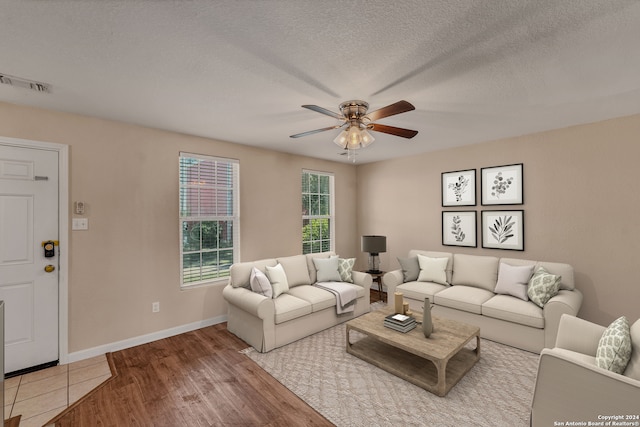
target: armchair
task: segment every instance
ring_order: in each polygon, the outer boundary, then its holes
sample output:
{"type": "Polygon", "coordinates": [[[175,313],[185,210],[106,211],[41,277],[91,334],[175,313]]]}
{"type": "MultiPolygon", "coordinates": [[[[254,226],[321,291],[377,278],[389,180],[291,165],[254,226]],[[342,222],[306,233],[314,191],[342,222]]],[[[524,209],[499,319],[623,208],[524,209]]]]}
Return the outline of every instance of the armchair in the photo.
{"type": "Polygon", "coordinates": [[[564,314],[561,318],[555,347],[543,349],[540,355],[538,370],[532,403],[531,424],[534,427],[565,425],[571,421],[581,423],[573,425],[611,425],[606,421],[629,422],[638,426],[640,413],[640,319],[631,326],[632,354],[623,376],[601,368],[596,365],[596,356],[599,340],[606,328],[579,318],[564,314]],[[613,416],[622,416],[622,418],[606,418],[613,416]]]}

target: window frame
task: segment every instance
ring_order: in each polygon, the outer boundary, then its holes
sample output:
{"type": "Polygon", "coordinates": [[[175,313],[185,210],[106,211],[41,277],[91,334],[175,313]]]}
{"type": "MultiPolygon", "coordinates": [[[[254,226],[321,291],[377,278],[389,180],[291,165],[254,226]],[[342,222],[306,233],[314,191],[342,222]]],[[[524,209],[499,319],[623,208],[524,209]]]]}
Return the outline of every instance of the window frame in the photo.
{"type": "MultiPolygon", "coordinates": [[[[230,266],[234,263],[239,261],[240,257],[240,165],[239,160],[208,155],[185,152],[180,152],[178,162],[178,218],[179,240],[180,276],[180,289],[187,289],[219,283],[228,280],[230,272],[230,266]],[[184,158],[210,161],[231,165],[231,186],[223,187],[232,192],[231,202],[232,208],[232,215],[209,214],[202,214],[198,212],[194,215],[183,215],[183,204],[188,199],[183,197],[183,189],[195,187],[182,183],[182,162],[184,158]],[[226,221],[232,223],[232,253],[233,258],[228,268],[220,270],[220,262],[219,253],[223,248],[219,248],[219,239],[215,249],[202,249],[203,236],[199,235],[201,248],[196,251],[185,251],[184,231],[183,226],[185,221],[213,222],[226,221]],[[197,253],[201,254],[200,259],[201,270],[203,266],[202,253],[218,252],[218,260],[216,266],[216,277],[193,281],[185,282],[184,255],[197,253]]],[[[211,189],[220,188],[217,183],[211,185],[211,189]]],[[[201,205],[200,192],[197,197],[198,206],[201,205]]]]}
{"type": "Polygon", "coordinates": [[[303,254],[331,251],[335,252],[335,177],[334,173],[307,169],[303,169],[301,175],[301,199],[300,203],[302,214],[301,241],[302,239],[301,248],[303,254]],[[305,214],[304,211],[304,200],[305,194],[309,195],[313,194],[320,195],[326,193],[319,193],[304,192],[304,188],[303,181],[305,174],[317,175],[319,177],[326,176],[329,180],[329,215],[313,215],[309,213],[305,214]],[[314,251],[312,246],[311,251],[305,251],[305,243],[310,242],[304,240],[304,226],[305,220],[312,220],[315,219],[329,219],[329,232],[330,236],[329,243],[329,248],[322,248],[322,239],[320,242],[320,247],[318,251],[314,251]]]}

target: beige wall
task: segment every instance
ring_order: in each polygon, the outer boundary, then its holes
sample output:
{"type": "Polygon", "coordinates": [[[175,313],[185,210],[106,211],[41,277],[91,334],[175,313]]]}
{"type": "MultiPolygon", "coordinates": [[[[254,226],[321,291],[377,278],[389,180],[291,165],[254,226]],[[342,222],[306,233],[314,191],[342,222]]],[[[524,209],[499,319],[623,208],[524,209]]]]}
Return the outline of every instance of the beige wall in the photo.
{"type": "Polygon", "coordinates": [[[177,156],[183,151],[240,159],[241,171],[241,258],[247,260],[300,253],[300,171],[305,168],[336,173],[337,252],[345,256],[357,256],[362,267],[367,259],[360,251],[359,240],[361,234],[383,234],[388,236],[388,252],[380,255],[383,269],[398,268],[395,258],[414,248],[437,249],[466,253],[568,262],[575,266],[577,284],[586,297],[580,316],[604,324],[623,314],[634,320],[639,314],[640,287],[634,270],[640,247],[640,227],[637,220],[640,203],[636,164],[640,156],[640,116],[636,116],[372,164],[354,166],[291,155],[104,120],[0,103],[0,132],[2,136],[66,144],[70,146],[70,201],[86,201],[90,230],[70,233],[69,312],[69,352],[77,351],[224,315],[226,308],[220,292],[224,284],[180,291],[179,283],[177,156]],[[440,172],[524,162],[525,205],[512,208],[525,210],[525,252],[441,246],[441,217],[440,172]],[[161,313],[151,313],[151,302],[161,302],[161,313]]]}
{"type": "Polygon", "coordinates": [[[336,251],[345,256],[356,256],[360,250],[356,233],[356,168],[350,165],[285,154],[115,122],[0,103],[0,135],[70,145],[70,202],[81,200],[87,204],[88,231],[72,231],[70,236],[69,307],[69,353],[224,315],[227,309],[220,293],[225,283],[181,291],[179,283],[178,186],[178,153],[182,151],[234,158],[240,160],[241,206],[241,259],[248,260],[301,253],[301,216],[300,175],[302,169],[334,172],[336,185],[336,251]],[[151,313],[151,303],[160,301],[161,313],[151,313]]]}
{"type": "Polygon", "coordinates": [[[399,268],[396,257],[405,256],[410,249],[441,250],[462,253],[565,262],[575,267],[577,287],[584,293],[584,302],[579,316],[605,325],[622,314],[633,321],[639,317],[640,281],[636,269],[640,253],[640,200],[638,162],[640,158],[640,115],[601,122],[399,159],[358,166],[358,234],[373,233],[387,235],[388,252],[381,255],[381,265],[384,270],[399,268]],[[480,218],[480,168],[515,163],[524,163],[524,206],[488,207],[488,209],[525,209],[525,252],[481,249],[480,218]],[[442,246],[441,215],[442,210],[465,210],[441,207],[441,173],[474,168],[478,171],[478,205],[467,209],[478,211],[478,248],[442,246]]]}

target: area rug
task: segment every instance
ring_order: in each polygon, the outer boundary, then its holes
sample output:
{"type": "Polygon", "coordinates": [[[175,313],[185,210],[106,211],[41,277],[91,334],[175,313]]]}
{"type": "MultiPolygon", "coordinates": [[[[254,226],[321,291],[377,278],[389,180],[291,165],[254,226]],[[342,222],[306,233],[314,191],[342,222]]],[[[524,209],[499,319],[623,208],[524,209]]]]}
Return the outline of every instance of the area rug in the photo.
{"type": "Polygon", "coordinates": [[[481,358],[466,376],[444,397],[439,397],[345,352],[345,325],[342,324],[264,354],[249,348],[243,352],[290,390],[338,427],[378,426],[528,426],[538,355],[486,340],[481,340],[481,358]]]}

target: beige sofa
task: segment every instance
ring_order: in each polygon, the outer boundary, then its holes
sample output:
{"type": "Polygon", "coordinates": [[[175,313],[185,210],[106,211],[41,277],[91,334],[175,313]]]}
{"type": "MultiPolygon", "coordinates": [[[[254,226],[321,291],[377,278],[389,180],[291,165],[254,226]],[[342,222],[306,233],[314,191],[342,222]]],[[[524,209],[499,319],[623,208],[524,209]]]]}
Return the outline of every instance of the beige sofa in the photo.
{"type": "Polygon", "coordinates": [[[351,285],[356,291],[356,298],[353,312],[337,314],[336,297],[330,292],[311,285],[316,284],[317,272],[313,259],[335,256],[333,251],[315,254],[301,255],[232,264],[229,282],[223,290],[223,296],[228,304],[227,329],[260,352],[266,352],[359,316],[370,311],[370,288],[373,280],[369,274],[353,271],[351,285]],[[272,267],[282,264],[288,281],[289,289],[274,299],[252,291],[249,284],[251,271],[254,266],[265,274],[267,266],[272,267]]]}
{"type": "Polygon", "coordinates": [[[539,354],[544,347],[554,347],[559,321],[562,314],[577,315],[582,302],[582,294],[575,287],[572,267],[568,264],[450,253],[418,250],[412,250],[404,261],[415,258],[418,254],[432,258],[447,258],[446,269],[446,284],[429,281],[405,280],[406,271],[399,269],[386,273],[383,277],[383,283],[387,288],[389,304],[393,304],[395,291],[400,292],[412,310],[421,311],[426,296],[432,303],[432,314],[479,326],[482,337],[539,354]],[[540,265],[550,273],[562,276],[559,293],[548,301],[542,308],[532,302],[507,294],[495,293],[501,264],[512,266],[533,266],[534,272],[540,265]]]}
{"type": "Polygon", "coordinates": [[[591,425],[640,425],[640,343],[640,319],[631,325],[631,358],[623,374],[618,374],[596,366],[596,352],[605,327],[572,316],[562,316],[555,347],[541,351],[532,405],[531,425],[535,427],[558,425],[558,422],[573,421],[591,425]],[[606,424],[611,421],[617,422],[621,424],[606,424]]]}

